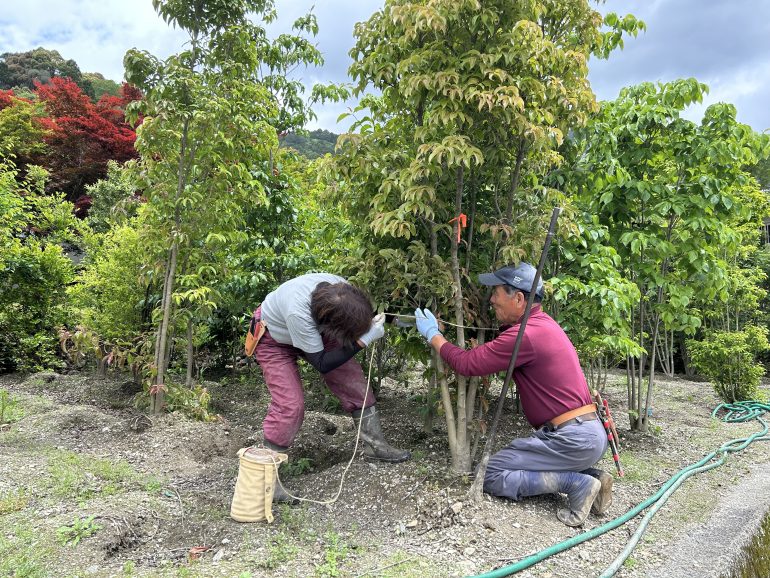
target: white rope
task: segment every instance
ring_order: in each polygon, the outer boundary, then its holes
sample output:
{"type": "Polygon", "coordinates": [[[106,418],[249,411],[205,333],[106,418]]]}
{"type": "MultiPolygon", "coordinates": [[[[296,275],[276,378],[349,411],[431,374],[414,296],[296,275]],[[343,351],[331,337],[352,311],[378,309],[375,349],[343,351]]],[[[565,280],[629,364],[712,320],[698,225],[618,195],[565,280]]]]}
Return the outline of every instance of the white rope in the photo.
{"type": "MultiPolygon", "coordinates": [[[[499,327],[492,328],[490,327],[482,327],[468,326],[456,324],[450,322],[437,319],[438,323],[460,328],[469,329],[483,330],[498,331],[499,327]]],[[[385,312],[386,315],[392,315],[398,318],[416,319],[415,315],[406,315],[395,313],[385,312]]]]}
{"type": "MultiPolygon", "coordinates": [[[[358,448],[363,420],[363,416],[358,421],[358,425],[353,453],[342,473],[340,480],[338,489],[333,498],[326,500],[316,500],[308,498],[303,498],[292,494],[283,486],[278,473],[278,464],[272,454],[269,454],[275,468],[277,482],[290,498],[303,502],[308,502],[323,505],[330,505],[336,502],[340,496],[345,478],[355,458],[358,448]]],[[[366,389],[362,406],[362,411],[366,407],[366,403],[370,386],[375,348],[372,346],[372,353],[370,358],[366,389]]]]}
{"type": "MultiPolygon", "coordinates": [[[[309,498],[304,498],[291,494],[282,483],[278,471],[280,465],[272,454],[269,454],[274,466],[276,474],[276,481],[288,496],[294,500],[313,503],[321,505],[331,505],[337,501],[341,493],[345,478],[355,458],[359,444],[363,419],[359,419],[354,448],[351,457],[342,473],[337,491],[331,499],[327,500],[316,500],[309,498]]],[[[375,351],[373,346],[370,358],[366,389],[362,406],[362,411],[365,408],[371,381],[371,376],[375,351]]],[[[443,321],[441,323],[456,327],[460,327],[470,329],[489,330],[496,331],[500,328],[486,328],[465,326],[443,321]]],[[[417,319],[412,315],[404,315],[386,312],[387,315],[393,315],[397,317],[412,319],[417,319]]]]}

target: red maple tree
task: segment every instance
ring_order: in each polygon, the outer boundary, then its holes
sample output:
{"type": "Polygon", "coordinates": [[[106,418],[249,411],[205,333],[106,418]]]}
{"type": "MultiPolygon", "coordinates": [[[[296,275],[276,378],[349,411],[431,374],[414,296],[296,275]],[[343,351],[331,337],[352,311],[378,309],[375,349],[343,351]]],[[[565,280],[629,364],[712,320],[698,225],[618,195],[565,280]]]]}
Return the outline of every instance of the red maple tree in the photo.
{"type": "Polygon", "coordinates": [[[89,204],[83,193],[85,186],[93,183],[106,175],[107,161],[112,160],[124,162],[137,156],[134,146],[136,134],[133,128],[125,121],[124,110],[127,103],[142,96],[137,89],[124,84],[120,96],[104,95],[95,105],[73,81],[67,78],[52,77],[48,84],[35,83],[35,91],[40,101],[44,103],[48,116],[40,121],[49,132],[46,138],[48,149],[39,162],[50,172],[49,189],[64,192],[67,198],[86,210],[89,204]]]}
{"type": "Polygon", "coordinates": [[[0,89],[0,110],[2,110],[9,106],[11,106],[15,97],[12,89],[4,90],[0,89]]]}

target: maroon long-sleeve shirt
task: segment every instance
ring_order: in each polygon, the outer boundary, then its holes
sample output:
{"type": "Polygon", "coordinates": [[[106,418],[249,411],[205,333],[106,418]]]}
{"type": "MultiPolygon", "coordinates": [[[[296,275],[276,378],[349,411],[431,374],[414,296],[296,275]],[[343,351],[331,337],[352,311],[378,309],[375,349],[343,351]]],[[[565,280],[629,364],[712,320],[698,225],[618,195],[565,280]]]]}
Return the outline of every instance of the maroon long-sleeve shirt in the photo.
{"type": "MultiPolygon", "coordinates": [[[[573,344],[562,329],[539,305],[535,304],[531,310],[517,358],[513,376],[517,385],[523,411],[532,427],[538,428],[551,419],[566,412],[591,403],[589,390],[573,344]]],[[[441,347],[440,354],[443,359],[454,371],[467,376],[482,376],[507,370],[520,325],[516,323],[503,331],[497,338],[473,350],[464,350],[450,343],[446,343],[441,347]]]]}

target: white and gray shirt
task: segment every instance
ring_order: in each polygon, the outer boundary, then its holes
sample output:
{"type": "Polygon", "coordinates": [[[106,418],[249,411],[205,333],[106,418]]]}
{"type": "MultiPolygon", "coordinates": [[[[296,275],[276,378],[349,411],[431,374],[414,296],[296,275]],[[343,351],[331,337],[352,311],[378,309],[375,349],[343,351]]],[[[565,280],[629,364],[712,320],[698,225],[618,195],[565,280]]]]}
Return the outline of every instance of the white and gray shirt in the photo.
{"type": "Polygon", "coordinates": [[[316,353],[324,350],[323,339],[312,317],[310,306],[311,295],[319,283],[326,282],[333,284],[341,282],[348,282],[344,278],[326,273],[310,273],[288,280],[266,296],[261,306],[261,318],[265,323],[270,334],[275,341],[284,344],[291,345],[307,353],[316,353]]]}

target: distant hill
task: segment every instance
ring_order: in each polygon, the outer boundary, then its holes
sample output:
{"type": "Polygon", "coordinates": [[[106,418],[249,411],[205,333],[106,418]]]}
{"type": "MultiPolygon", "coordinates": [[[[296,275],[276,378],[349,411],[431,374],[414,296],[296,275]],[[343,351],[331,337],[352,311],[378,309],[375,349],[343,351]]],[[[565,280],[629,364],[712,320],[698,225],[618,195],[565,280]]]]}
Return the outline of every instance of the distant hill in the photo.
{"type": "Polygon", "coordinates": [[[329,131],[321,129],[317,129],[309,132],[307,135],[302,135],[291,133],[281,139],[281,147],[288,147],[293,148],[306,157],[312,160],[322,156],[327,153],[334,154],[334,149],[338,135],[329,131]]]}

